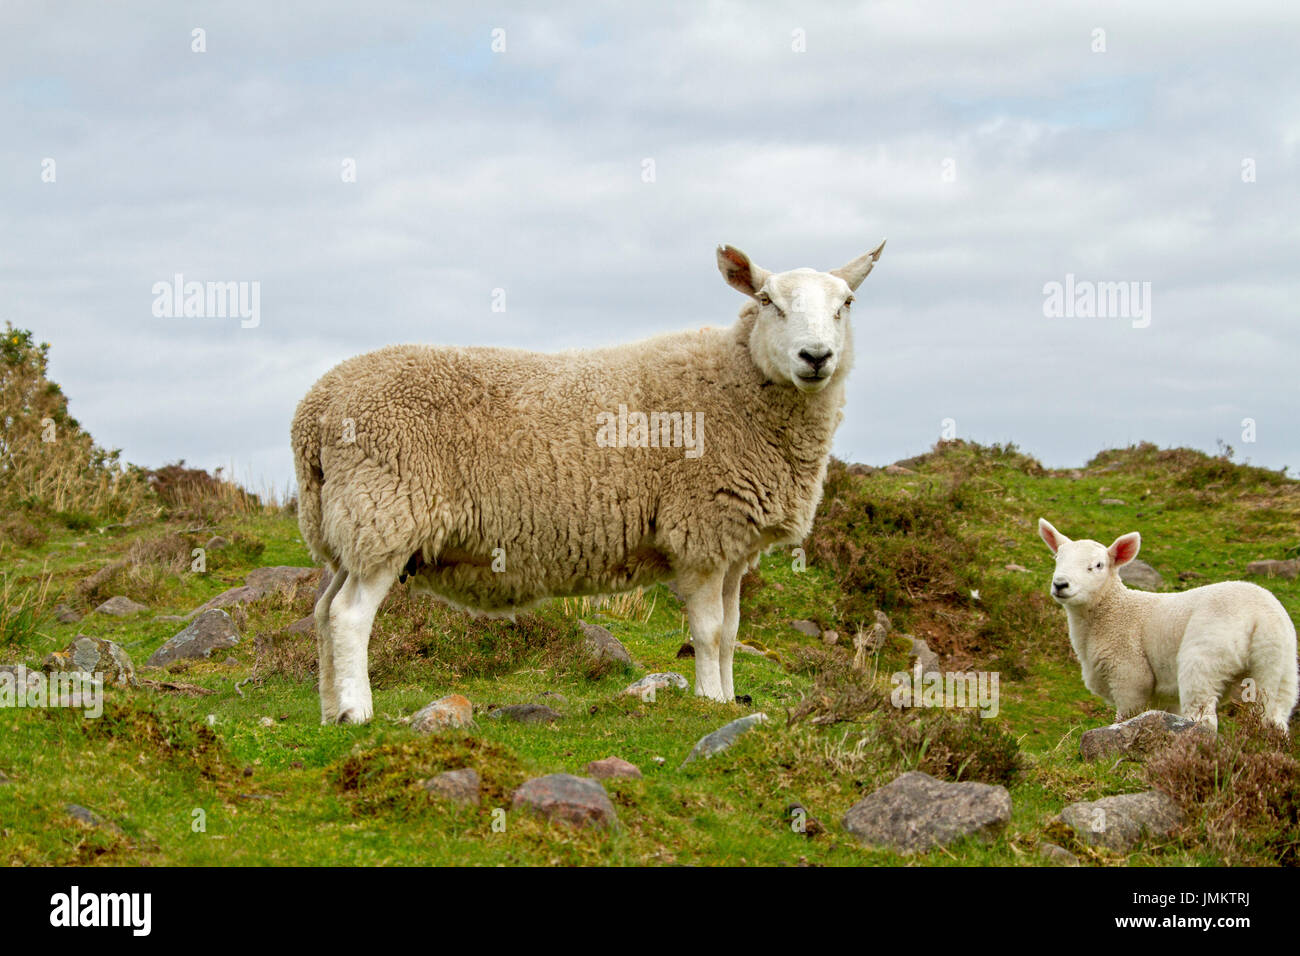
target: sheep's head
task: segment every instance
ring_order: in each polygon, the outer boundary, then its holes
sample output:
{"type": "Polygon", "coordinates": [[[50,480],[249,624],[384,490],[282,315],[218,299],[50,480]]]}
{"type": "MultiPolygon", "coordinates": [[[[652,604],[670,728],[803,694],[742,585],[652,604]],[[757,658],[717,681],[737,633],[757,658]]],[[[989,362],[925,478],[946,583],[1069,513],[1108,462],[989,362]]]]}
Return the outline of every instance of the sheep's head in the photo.
{"type": "Polygon", "coordinates": [[[1119,568],[1136,558],[1140,547],[1140,534],[1133,532],[1119,537],[1109,548],[1096,541],[1086,539],[1075,541],[1062,534],[1044,519],[1039,518],[1039,534],[1056,557],[1056,561],[1050,588],[1051,597],[1064,606],[1089,606],[1103,590],[1117,581],[1119,568]]]}
{"type": "Polygon", "coordinates": [[[757,316],[749,345],[756,364],[769,379],[810,392],[821,390],[835,377],[837,371],[847,371],[851,355],[850,304],[855,290],[870,272],[885,246],[883,241],[876,249],[829,273],[805,268],[774,274],[755,265],[745,253],[731,246],[719,247],[717,254],[719,268],[729,285],[756,300],[757,316]]]}

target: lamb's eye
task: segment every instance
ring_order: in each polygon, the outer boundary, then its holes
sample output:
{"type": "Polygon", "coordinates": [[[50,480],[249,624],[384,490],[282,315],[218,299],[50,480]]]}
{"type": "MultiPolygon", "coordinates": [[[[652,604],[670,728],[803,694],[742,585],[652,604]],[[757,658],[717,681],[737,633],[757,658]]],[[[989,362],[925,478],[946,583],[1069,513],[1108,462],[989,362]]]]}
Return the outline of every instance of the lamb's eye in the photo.
{"type": "Polygon", "coordinates": [[[770,297],[767,293],[759,293],[758,299],[761,305],[766,306],[771,305],[772,301],[770,297]]]}

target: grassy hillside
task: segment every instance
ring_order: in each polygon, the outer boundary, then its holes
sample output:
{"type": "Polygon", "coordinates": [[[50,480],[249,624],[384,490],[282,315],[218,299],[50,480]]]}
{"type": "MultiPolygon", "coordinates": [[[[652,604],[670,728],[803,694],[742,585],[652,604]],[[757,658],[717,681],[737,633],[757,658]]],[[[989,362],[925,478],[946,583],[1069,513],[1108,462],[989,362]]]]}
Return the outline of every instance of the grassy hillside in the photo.
{"type": "MultiPolygon", "coordinates": [[[[0,814],[5,862],[25,864],[510,863],[889,864],[899,858],[859,847],[838,823],[851,803],[905,769],[1008,784],[1015,804],[1011,827],[993,844],[965,843],[918,858],[923,863],[1035,865],[1039,841],[1071,842],[1050,818],[1068,802],[1146,788],[1154,771],[1137,763],[1086,765],[1077,756],[1078,735],[1111,716],[1083,687],[1066,641],[1064,615],[1044,597],[1050,557],[1032,528],[1041,513],[1068,533],[1108,539],[1134,527],[1144,531],[1144,556],[1175,589],[1238,575],[1250,559],[1284,556],[1300,542],[1300,490],[1281,476],[1193,453],[1144,447],[1104,453],[1080,471],[1051,474],[1013,450],[950,443],[892,473],[834,467],[802,572],[792,554],[770,554],[745,587],[741,639],[767,655],[738,655],[737,686],[754,704],[722,706],[669,690],[651,704],[619,693],[636,675],[653,670],[693,671],[676,655],[686,636],[680,605],[665,586],[611,602],[556,601],[514,623],[473,620],[395,588],[381,612],[371,652],[377,719],[366,727],[319,727],[313,637],[285,630],[310,611],[311,593],[277,595],[235,613],[244,641],[223,659],[141,676],[209,688],[209,696],[143,689],[110,691],[104,718],[89,721],[71,710],[0,710],[0,814]],[[1002,711],[992,720],[890,707],[887,675],[907,665],[906,641],[894,636],[861,673],[853,672],[850,636],[879,607],[945,657],[945,666],[999,671],[1002,711]],[[640,765],[645,779],[607,782],[623,826],[615,833],[581,832],[510,813],[505,833],[492,831],[492,811],[527,777],[555,771],[582,773],[587,762],[613,754],[640,765]],[[453,690],[475,702],[477,727],[423,738],[394,720],[453,690]],[[476,766],[489,794],[480,808],[456,809],[431,799],[418,784],[438,770],[476,766]],[[678,768],[698,737],[755,708],[774,718],[718,758],[678,768]],[[576,634],[578,617],[603,623],[628,647],[639,667],[624,671],[590,663],[576,634]],[[491,706],[542,699],[566,715],[555,725],[521,725],[486,717],[491,706]],[[802,617],[845,635],[835,647],[801,634],[788,625],[802,617]],[[798,802],[822,825],[815,836],[793,832],[786,808],[798,802]],[[115,825],[89,829],[67,816],[66,803],[87,806],[115,825]],[[201,808],[207,832],[191,827],[201,808]]],[[[3,542],[5,637],[0,662],[34,664],[81,632],[121,642],[138,664],[183,625],[157,618],[187,612],[261,565],[309,564],[291,513],[216,494],[168,506],[149,519],[91,530],[42,525],[40,543],[3,542]],[[92,615],[75,624],[58,624],[47,613],[59,601],[84,613],[113,592],[146,602],[150,610],[124,620],[92,615]],[[189,571],[189,551],[215,534],[232,544],[211,552],[205,574],[189,571]]],[[[1072,847],[1100,865],[1296,862],[1295,806],[1264,795],[1257,819],[1228,819],[1212,783],[1191,823],[1173,841],[1124,857],[1072,847]]],[[[1224,723],[1222,766],[1247,767],[1249,753],[1228,753],[1250,715],[1230,710],[1224,723]]],[[[1283,782],[1295,786],[1295,748],[1269,752],[1283,782]]],[[[1296,616],[1300,584],[1266,581],[1296,616]]]]}
{"type": "MultiPolygon", "coordinates": [[[[1140,447],[1104,452],[1079,470],[1051,472],[1015,450],[953,442],[887,470],[833,464],[817,524],[802,553],[771,553],[745,583],[740,639],[763,653],[737,655],[737,686],[753,703],[721,705],[669,690],[650,703],[619,692],[642,673],[673,669],[693,678],[692,661],[676,656],[687,636],[680,603],[664,585],[611,600],[557,600],[513,623],[472,619],[395,587],[380,612],[370,650],[377,719],[365,727],[319,726],[314,635],[288,629],[311,611],[312,589],[276,594],[232,612],[244,639],[210,661],[148,672],[140,665],[184,624],[174,620],[263,566],[310,564],[290,507],[266,504],[216,477],[177,466],[150,474],[124,469],[85,438],[44,469],[31,464],[41,449],[27,432],[0,488],[0,664],[37,664],[80,634],[109,638],[127,648],[143,678],[172,685],[109,690],[101,719],[65,709],[0,709],[0,860],[9,864],[814,864],[1039,865],[1039,843],[1062,843],[1093,865],[1296,865],[1300,843],[1300,748],[1259,734],[1248,708],[1228,707],[1216,746],[1176,760],[1087,764],[1078,757],[1078,736],[1113,717],[1083,686],[1069,649],[1064,615],[1045,595],[1052,562],[1033,525],[1042,514],[1071,536],[1110,540],[1129,529],[1143,531],[1143,555],[1175,590],[1242,575],[1249,560],[1293,556],[1300,547],[1300,482],[1197,452],[1140,447]],[[862,796],[907,769],[1007,785],[1015,808],[1009,829],[992,843],[965,842],[909,859],[861,847],[840,825],[844,812],[862,796]],[[1124,856],[1083,847],[1053,818],[1067,803],[1155,787],[1166,789],[1189,809],[1189,822],[1170,840],[1124,856]],[[613,754],[639,765],[645,778],[605,782],[622,824],[616,831],[581,831],[509,811],[504,832],[492,825],[518,783],[559,770],[582,774],[588,762],[613,754]],[[1000,711],[995,718],[890,706],[888,675],[908,665],[906,632],[925,640],[949,669],[993,670],[1000,675],[1000,711]],[[475,727],[420,737],[397,719],[452,691],[474,701],[475,727]],[[440,770],[478,768],[486,791],[481,807],[459,808],[432,799],[419,784],[440,770]],[[773,718],[712,760],[679,766],[698,738],[755,709],[773,718]],[[591,662],[578,635],[578,618],[604,624],[632,653],[634,669],[591,662]],[[881,610],[893,618],[896,633],[856,671],[851,638],[881,610]],[[495,705],[543,701],[565,715],[554,725],[523,725],[486,716],[495,705]],[[148,610],[122,619],[87,612],[117,593],[148,605],[148,610]],[[842,636],[832,647],[789,626],[805,618],[842,636]],[[88,807],[106,822],[88,827],[69,816],[68,804],[88,807]],[[215,536],[226,539],[196,572],[191,554],[215,536]],[[797,802],[817,823],[795,833],[789,808],[797,802]],[[59,603],[88,616],[74,624],[55,620],[59,603]]],[[[1300,617],[1300,581],[1261,581],[1300,617]]],[[[36,347],[12,343],[23,362],[36,347]]]]}

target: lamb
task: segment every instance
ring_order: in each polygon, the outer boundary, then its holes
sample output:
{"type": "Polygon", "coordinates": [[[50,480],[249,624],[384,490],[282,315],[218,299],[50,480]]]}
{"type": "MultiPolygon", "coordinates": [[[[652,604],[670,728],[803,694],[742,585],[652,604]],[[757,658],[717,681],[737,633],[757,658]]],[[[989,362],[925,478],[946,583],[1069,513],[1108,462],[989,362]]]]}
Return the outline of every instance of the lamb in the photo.
{"type": "Polygon", "coordinates": [[[1085,687],[1115,707],[1120,720],[1142,713],[1153,702],[1177,700],[1181,714],[1217,730],[1217,703],[1235,688],[1250,688],[1248,677],[1268,721],[1285,732],[1297,699],[1297,639],[1294,624],[1278,599],[1266,589],[1243,581],[1220,582],[1182,592],[1162,594],[1128,590],[1120,579],[1118,569],[1138,556],[1141,536],[1136,532],[1122,535],[1108,548],[1093,540],[1072,541],[1040,517],[1039,534],[1057,559],[1049,593],[1067,612],[1071,645],[1080,661],[1085,687]]]}
{"type": "Polygon", "coordinates": [[[381,601],[398,577],[462,609],[507,615],[551,597],[617,592],[675,577],[695,647],[695,693],[716,701],[734,701],[733,670],[741,579],[766,549],[800,542],[812,528],[852,359],[849,303],[883,251],[884,244],[830,273],[804,269],[770,274],[731,245],[717,249],[718,266],[728,284],[749,298],[733,326],[672,334],[618,347],[545,354],[509,349],[396,345],[347,360],[325,374],[300,402],[291,425],[301,532],[314,557],[334,574],[316,605],[322,723],[366,722],[374,713],[366,659],[372,624],[381,601]]]}

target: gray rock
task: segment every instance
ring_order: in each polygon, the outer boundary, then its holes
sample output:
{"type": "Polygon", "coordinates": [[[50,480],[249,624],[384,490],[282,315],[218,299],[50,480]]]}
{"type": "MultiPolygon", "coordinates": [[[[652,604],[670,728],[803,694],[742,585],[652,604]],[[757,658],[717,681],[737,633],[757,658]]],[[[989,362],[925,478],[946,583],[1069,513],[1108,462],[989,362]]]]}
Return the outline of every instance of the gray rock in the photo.
{"type": "Polygon", "coordinates": [[[645,676],[627,686],[624,690],[624,694],[646,698],[651,697],[659,690],[672,686],[685,690],[689,689],[689,682],[684,676],[675,672],[656,672],[645,676]]]}
{"type": "Polygon", "coordinates": [[[1080,739],[1080,753],[1084,760],[1097,760],[1125,755],[1137,758],[1146,756],[1165,746],[1177,736],[1190,732],[1212,734],[1208,727],[1192,719],[1157,710],[1149,710],[1130,719],[1107,726],[1086,731],[1080,739]]]}
{"type": "Polygon", "coordinates": [[[123,832],[117,824],[105,819],[93,810],[77,804],[67,803],[64,808],[69,815],[83,825],[96,829],[103,829],[123,836],[123,832]]]}
{"type": "Polygon", "coordinates": [[[79,635],[65,649],[47,655],[42,666],[48,673],[79,673],[87,675],[101,675],[107,683],[119,686],[132,686],[137,683],[133,662],[127,652],[119,645],[109,640],[79,635]]]}
{"type": "Polygon", "coordinates": [[[909,635],[902,635],[912,643],[908,655],[921,665],[923,675],[941,671],[939,656],[929,648],[925,641],[909,635]]]}
{"type": "Polygon", "coordinates": [[[602,760],[593,761],[588,764],[586,769],[589,776],[596,779],[619,778],[638,779],[642,778],[642,774],[637,766],[616,756],[612,755],[602,760]]]}
{"type": "Polygon", "coordinates": [[[768,719],[765,713],[755,713],[730,722],[718,730],[706,735],[698,741],[680,766],[684,767],[700,758],[709,759],[730,747],[740,736],[768,719]]]}
{"type": "Polygon", "coordinates": [[[187,617],[192,619],[210,611],[253,602],[263,596],[257,589],[246,586],[238,586],[222,592],[191,612],[187,617]]]}
{"type": "Polygon", "coordinates": [[[735,646],[735,652],[745,654],[762,657],[767,656],[764,652],[754,647],[744,643],[737,642],[735,646]]]}
{"type": "Polygon", "coordinates": [[[216,534],[208,540],[203,546],[205,551],[219,550],[229,546],[229,541],[225,538],[216,534]]]}
{"type": "Polygon", "coordinates": [[[1276,560],[1271,559],[1251,562],[1247,565],[1246,572],[1250,576],[1279,577],[1286,579],[1294,579],[1300,576],[1300,559],[1276,560]]]}
{"type": "Polygon", "coordinates": [[[1122,581],[1128,586],[1144,590],[1157,591],[1162,587],[1164,582],[1162,576],[1150,565],[1138,558],[1120,567],[1119,575],[1122,581]]]}
{"type": "Polygon", "coordinates": [[[797,631],[809,637],[820,637],[821,633],[821,629],[818,625],[811,621],[805,620],[796,620],[791,622],[791,626],[797,631]]]}
{"type": "Polygon", "coordinates": [[[1058,866],[1077,867],[1081,865],[1077,857],[1064,848],[1050,842],[1040,844],[1038,850],[1039,856],[1050,865],[1058,866]]]}
{"type": "Polygon", "coordinates": [[[80,614],[66,604],[60,603],[53,610],[54,617],[60,623],[70,624],[79,622],[82,618],[80,614]]]}
{"type": "Polygon", "coordinates": [[[436,796],[453,803],[464,805],[479,805],[481,801],[481,780],[479,774],[472,767],[444,772],[424,782],[423,788],[436,796]]]}
{"type": "Polygon", "coordinates": [[[94,609],[94,613],[103,614],[109,616],[122,617],[148,610],[147,605],[141,604],[121,595],[117,595],[110,598],[94,609]]]}
{"type": "Polygon", "coordinates": [[[615,809],[602,785],[597,780],[567,774],[557,773],[529,780],[515,791],[512,798],[512,808],[527,809],[550,819],[578,826],[618,826],[615,809]]]}
{"type": "Polygon", "coordinates": [[[240,636],[231,618],[224,610],[210,609],[197,616],[191,624],[170,639],[151,655],[145,665],[153,667],[163,667],[177,660],[201,660],[210,658],[213,652],[234,647],[240,642],[240,636]]]}
{"type": "Polygon", "coordinates": [[[461,694],[449,694],[432,702],[412,715],[409,722],[411,729],[417,733],[426,734],[449,728],[462,728],[473,724],[473,710],[471,702],[461,694]]]}
{"type": "Polygon", "coordinates": [[[839,635],[837,631],[831,630],[822,632],[821,636],[822,640],[826,645],[834,645],[838,643],[839,639],[839,635]]]}
{"type": "Polygon", "coordinates": [[[624,646],[605,628],[580,620],[578,622],[586,646],[595,660],[610,660],[628,665],[632,665],[632,658],[624,646]]]}
{"type": "Polygon", "coordinates": [[[563,719],[563,715],[547,706],[533,703],[503,706],[492,710],[488,716],[494,719],[508,718],[516,722],[525,724],[554,723],[563,719]]]}
{"type": "Polygon", "coordinates": [[[1126,504],[1124,500],[1116,498],[1105,498],[1100,501],[1103,506],[1122,506],[1126,504]]]}
{"type": "Polygon", "coordinates": [[[313,615],[307,615],[292,624],[286,629],[288,633],[297,634],[307,634],[314,633],[315,620],[313,615]]]}
{"type": "Polygon", "coordinates": [[[1062,811],[1061,820],[1070,826],[1084,843],[1120,852],[1129,852],[1148,838],[1161,839],[1168,837],[1184,820],[1184,814],[1175,802],[1162,792],[1153,790],[1107,797],[1094,801],[1084,801],[1071,804],[1062,811]]]}
{"type": "Polygon", "coordinates": [[[974,782],[943,782],[917,770],[903,774],[858,802],[846,813],[842,825],[863,843],[892,849],[905,854],[923,852],[935,846],[943,846],[967,835],[987,839],[1002,831],[1010,820],[1012,807],[1010,795],[1004,787],[974,782]]]}

